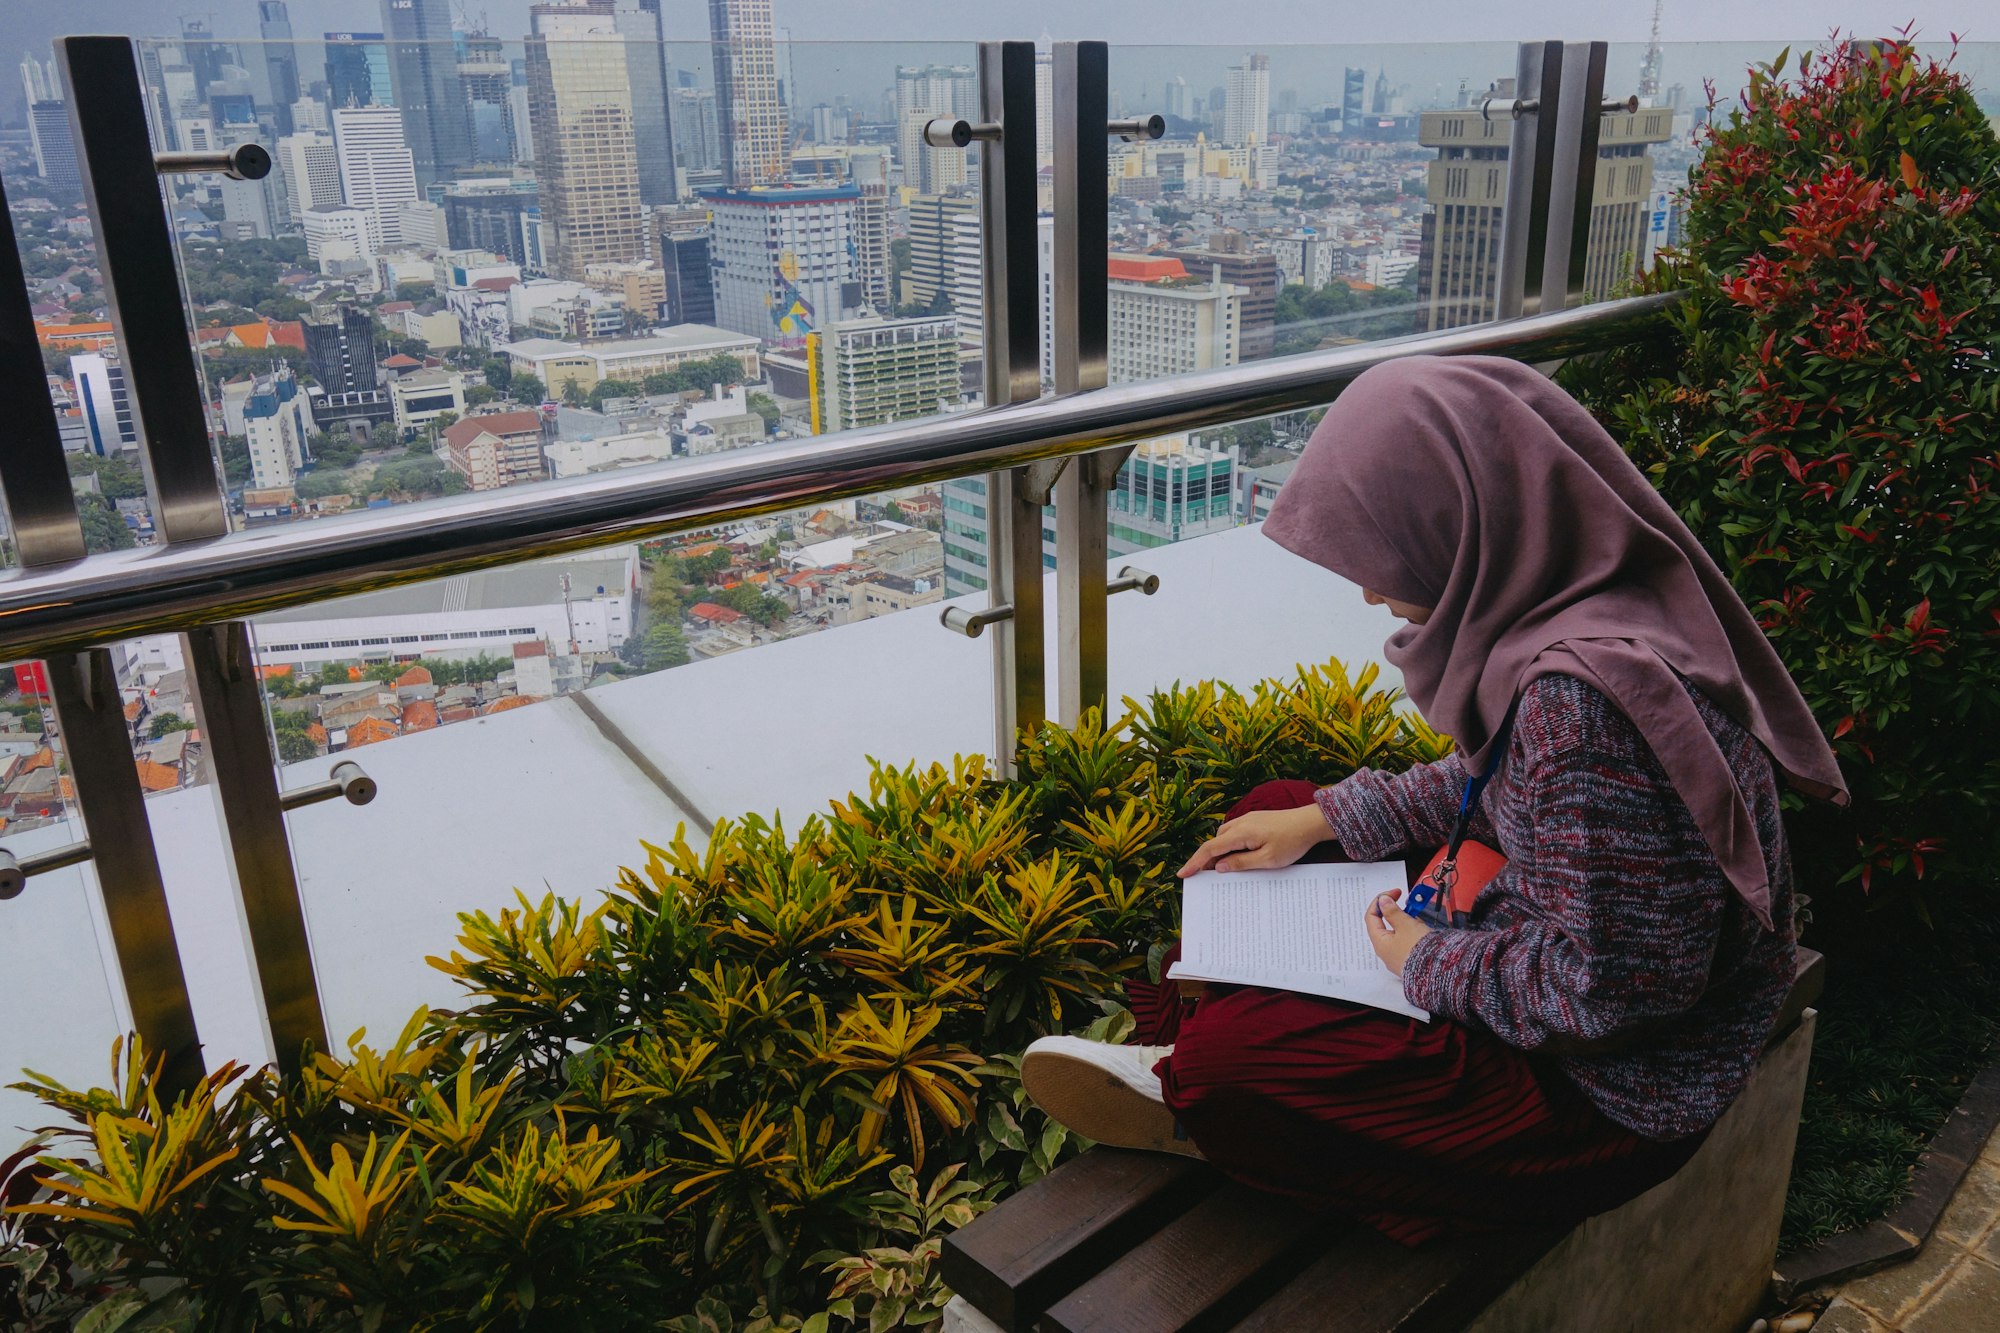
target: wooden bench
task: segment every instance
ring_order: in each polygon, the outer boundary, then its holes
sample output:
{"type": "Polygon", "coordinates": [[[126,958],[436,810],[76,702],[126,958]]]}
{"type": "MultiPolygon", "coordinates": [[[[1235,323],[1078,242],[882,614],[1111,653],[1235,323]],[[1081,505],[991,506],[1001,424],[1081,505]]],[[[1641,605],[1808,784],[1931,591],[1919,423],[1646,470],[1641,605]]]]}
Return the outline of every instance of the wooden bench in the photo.
{"type": "Polygon", "coordinates": [[[1157,1333],[1214,1328],[1258,1331],[1542,1333],[1653,1330],[1676,1333],[1740,1329],[1754,1316],[1768,1289],[1824,968],[1819,955],[1801,950],[1800,970],[1751,1081],[1693,1159],[1667,1183],[1566,1233],[1526,1229],[1405,1249],[1358,1224],[1315,1218],[1284,1200],[1236,1185],[1199,1160],[1099,1147],[1071,1161],[944,1240],[941,1271],[957,1296],[945,1313],[945,1333],[1157,1333]]]}

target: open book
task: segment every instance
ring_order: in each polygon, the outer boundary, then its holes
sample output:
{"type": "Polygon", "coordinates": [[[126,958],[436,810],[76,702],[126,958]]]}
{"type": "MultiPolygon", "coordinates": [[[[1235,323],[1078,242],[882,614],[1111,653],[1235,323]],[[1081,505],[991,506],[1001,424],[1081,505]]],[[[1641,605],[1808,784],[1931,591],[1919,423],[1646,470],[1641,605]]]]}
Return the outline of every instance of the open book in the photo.
{"type": "Polygon", "coordinates": [[[1183,928],[1180,959],[1171,968],[1172,978],[1259,986],[1330,997],[1427,1020],[1431,1015],[1404,1000],[1400,979],[1379,960],[1367,936],[1364,913],[1378,894],[1407,887],[1405,867],[1398,862],[1303,864],[1281,869],[1198,873],[1183,881],[1183,928]]]}

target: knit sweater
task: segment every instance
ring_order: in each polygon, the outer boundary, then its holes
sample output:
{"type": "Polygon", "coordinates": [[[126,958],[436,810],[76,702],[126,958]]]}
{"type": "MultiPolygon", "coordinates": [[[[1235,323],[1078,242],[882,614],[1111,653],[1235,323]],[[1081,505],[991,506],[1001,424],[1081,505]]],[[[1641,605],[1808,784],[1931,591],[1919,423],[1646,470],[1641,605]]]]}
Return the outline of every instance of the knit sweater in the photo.
{"type": "MultiPolygon", "coordinates": [[[[1505,757],[1487,788],[1467,837],[1499,848],[1508,864],[1479,894],[1465,927],[1433,930],[1413,947],[1401,972],[1406,998],[1437,1015],[1484,1027],[1516,1048],[1545,1054],[1607,1117],[1651,1139],[1679,1138],[1712,1124],[1741,1092],[1796,970],[1791,873],[1773,764],[1756,739],[1690,684],[1690,693],[1738,781],[1766,857],[1776,931],[1765,931],[1728,882],[1690,814],[1636,726],[1599,690],[1570,676],[1547,675],[1530,682],[1522,694],[1505,757]]],[[[1396,775],[1364,770],[1316,795],[1344,853],[1357,860],[1380,860],[1447,841],[1468,774],[1458,755],[1396,775]]]]}

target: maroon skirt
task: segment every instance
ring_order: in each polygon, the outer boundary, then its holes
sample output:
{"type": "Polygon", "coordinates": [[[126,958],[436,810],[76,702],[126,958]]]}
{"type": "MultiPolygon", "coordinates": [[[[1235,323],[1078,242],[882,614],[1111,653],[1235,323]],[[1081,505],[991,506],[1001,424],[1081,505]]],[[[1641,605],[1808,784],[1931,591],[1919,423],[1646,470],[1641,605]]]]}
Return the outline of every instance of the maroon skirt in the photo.
{"type": "MultiPolygon", "coordinates": [[[[1209,985],[1199,998],[1185,997],[1171,980],[1128,985],[1141,1044],[1174,1044],[1174,1052],[1157,1066],[1167,1101],[1194,1142],[1219,1169],[1240,1183],[1364,1221],[1409,1246],[1438,1237],[1522,1225],[1565,1226],[1617,1206],[1672,1175],[1699,1148],[1704,1134],[1667,1142],[1649,1140],[1605,1117],[1553,1064],[1513,1048],[1482,1028],[1443,1019],[1424,1021],[1326,998],[1252,987],[1209,985]]],[[[1312,800],[1312,783],[1265,783],[1230,812],[1296,807],[1312,800]]]]}

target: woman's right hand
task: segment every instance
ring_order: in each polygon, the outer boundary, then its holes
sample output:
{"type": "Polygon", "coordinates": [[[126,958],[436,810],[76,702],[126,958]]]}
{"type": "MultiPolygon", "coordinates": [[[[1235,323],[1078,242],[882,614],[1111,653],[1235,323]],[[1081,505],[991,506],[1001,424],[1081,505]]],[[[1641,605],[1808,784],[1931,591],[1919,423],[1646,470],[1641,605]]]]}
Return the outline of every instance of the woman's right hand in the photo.
{"type": "Polygon", "coordinates": [[[1316,803],[1289,810],[1252,812],[1225,822],[1214,836],[1204,843],[1177,873],[1182,878],[1204,870],[1230,871],[1261,868],[1276,868],[1294,864],[1319,843],[1333,838],[1333,831],[1316,803]]]}

